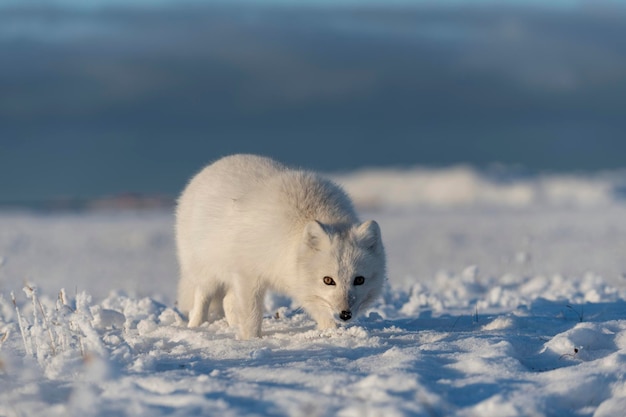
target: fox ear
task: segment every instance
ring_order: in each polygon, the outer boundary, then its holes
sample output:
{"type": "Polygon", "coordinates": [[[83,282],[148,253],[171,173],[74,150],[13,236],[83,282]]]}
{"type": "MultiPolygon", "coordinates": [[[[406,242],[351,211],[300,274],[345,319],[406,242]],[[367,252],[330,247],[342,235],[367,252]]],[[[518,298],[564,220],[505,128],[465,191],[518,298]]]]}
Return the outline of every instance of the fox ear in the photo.
{"type": "Polygon", "coordinates": [[[381,243],[381,233],[380,228],[377,222],[373,220],[370,220],[363,223],[357,227],[356,231],[356,235],[360,245],[366,248],[373,250],[377,249],[381,243]]]}
{"type": "Polygon", "coordinates": [[[329,237],[324,229],[322,224],[317,221],[312,221],[307,223],[304,229],[303,236],[303,242],[312,249],[319,250],[321,246],[323,241],[329,237]]]}

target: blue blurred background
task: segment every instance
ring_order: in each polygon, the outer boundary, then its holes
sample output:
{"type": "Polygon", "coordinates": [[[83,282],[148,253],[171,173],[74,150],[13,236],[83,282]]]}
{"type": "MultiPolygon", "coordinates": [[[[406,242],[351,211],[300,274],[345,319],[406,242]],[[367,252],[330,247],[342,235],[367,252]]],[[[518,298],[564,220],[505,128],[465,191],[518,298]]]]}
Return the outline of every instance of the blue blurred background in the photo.
{"type": "Polygon", "coordinates": [[[622,2],[574,1],[543,2],[399,1],[230,1],[4,0],[0,5],[0,205],[35,205],[47,201],[77,201],[127,192],[175,196],[190,176],[206,163],[233,152],[263,153],[295,165],[333,173],[368,167],[446,166],[463,163],[482,169],[499,163],[525,172],[556,171],[560,172],[613,170],[626,167],[626,9],[622,2]]]}

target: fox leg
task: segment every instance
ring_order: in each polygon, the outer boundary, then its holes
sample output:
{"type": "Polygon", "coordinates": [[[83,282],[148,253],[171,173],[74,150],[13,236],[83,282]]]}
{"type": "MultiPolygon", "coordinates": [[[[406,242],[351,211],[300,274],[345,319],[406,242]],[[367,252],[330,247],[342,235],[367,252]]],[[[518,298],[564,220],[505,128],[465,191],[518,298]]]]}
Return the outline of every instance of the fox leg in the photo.
{"type": "Polygon", "coordinates": [[[228,323],[232,326],[237,327],[238,339],[245,340],[261,336],[261,326],[263,315],[265,289],[261,288],[256,282],[251,286],[249,281],[244,281],[241,276],[237,276],[234,281],[234,285],[227,293],[224,299],[224,309],[228,323]]]}
{"type": "Polygon", "coordinates": [[[210,295],[207,291],[200,287],[196,287],[194,291],[193,305],[189,313],[189,318],[188,327],[198,327],[204,322],[208,320],[208,310],[211,299],[210,295]]]}

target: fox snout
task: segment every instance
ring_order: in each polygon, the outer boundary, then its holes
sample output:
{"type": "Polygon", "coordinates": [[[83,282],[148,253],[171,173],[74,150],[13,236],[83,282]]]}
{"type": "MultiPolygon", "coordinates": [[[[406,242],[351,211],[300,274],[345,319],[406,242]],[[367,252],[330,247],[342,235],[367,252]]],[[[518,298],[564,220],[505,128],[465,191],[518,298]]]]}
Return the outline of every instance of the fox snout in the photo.
{"type": "Polygon", "coordinates": [[[340,319],[344,321],[347,321],[351,319],[352,315],[351,311],[347,310],[348,311],[344,310],[345,311],[342,311],[340,315],[340,319]]]}

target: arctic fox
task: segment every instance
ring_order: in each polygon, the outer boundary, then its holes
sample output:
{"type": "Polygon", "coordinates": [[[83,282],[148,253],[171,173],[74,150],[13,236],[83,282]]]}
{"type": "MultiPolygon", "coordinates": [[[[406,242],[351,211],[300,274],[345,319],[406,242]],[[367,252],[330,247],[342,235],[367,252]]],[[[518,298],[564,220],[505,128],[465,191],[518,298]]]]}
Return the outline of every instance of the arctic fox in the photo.
{"type": "Polygon", "coordinates": [[[232,155],[221,159],[206,167],[191,180],[179,199],[176,214],[176,237],[180,270],[178,290],[178,307],[189,318],[188,327],[200,326],[203,322],[225,316],[229,326],[236,327],[239,340],[260,337],[265,293],[268,289],[291,297],[316,321],[320,329],[335,328],[340,321],[348,321],[364,310],[380,295],[386,275],[385,253],[378,224],[372,220],[360,223],[348,195],[336,184],[312,172],[290,169],[269,158],[252,155],[232,155]]]}

